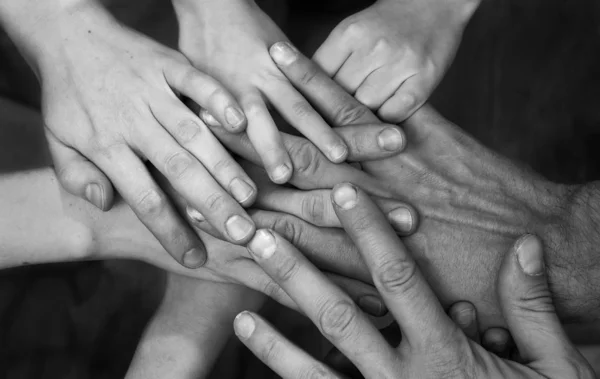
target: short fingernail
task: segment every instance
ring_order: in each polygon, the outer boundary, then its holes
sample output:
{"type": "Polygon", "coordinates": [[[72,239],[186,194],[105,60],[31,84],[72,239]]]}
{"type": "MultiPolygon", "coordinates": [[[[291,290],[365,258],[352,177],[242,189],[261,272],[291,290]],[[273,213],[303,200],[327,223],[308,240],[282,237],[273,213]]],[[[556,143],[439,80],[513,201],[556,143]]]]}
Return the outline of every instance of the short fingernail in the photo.
{"type": "Polygon", "coordinates": [[[193,269],[201,267],[205,264],[207,258],[206,254],[204,250],[200,248],[193,248],[184,254],[182,261],[183,265],[188,268],[193,269]]]}
{"type": "Polygon", "coordinates": [[[211,114],[205,109],[201,109],[199,115],[202,121],[208,125],[208,126],[215,127],[221,126],[220,122],[211,114]]]}
{"type": "Polygon", "coordinates": [[[341,185],[334,189],[333,196],[333,200],[337,206],[343,209],[348,210],[353,208],[357,203],[357,198],[358,194],[356,188],[350,184],[346,183],[341,185]]]}
{"type": "Polygon", "coordinates": [[[86,186],[85,195],[88,201],[101,210],[105,210],[105,203],[103,190],[101,186],[97,184],[90,184],[86,186]]]}
{"type": "Polygon", "coordinates": [[[376,297],[371,295],[361,297],[358,301],[358,304],[361,309],[373,316],[381,317],[387,314],[387,309],[384,304],[382,300],[376,297]]]}
{"type": "Polygon", "coordinates": [[[235,127],[241,124],[245,119],[244,115],[241,110],[235,107],[229,106],[231,107],[226,108],[225,114],[225,118],[228,124],[231,126],[235,127]]]}
{"type": "Polygon", "coordinates": [[[232,180],[230,186],[230,190],[234,198],[240,203],[244,203],[253,196],[255,190],[252,186],[245,181],[238,178],[232,180]]]}
{"type": "Polygon", "coordinates": [[[384,150],[388,151],[393,152],[400,150],[403,146],[403,137],[401,132],[395,127],[391,127],[384,130],[380,133],[377,139],[379,147],[384,150]]]}
{"type": "Polygon", "coordinates": [[[225,226],[228,234],[234,241],[239,241],[246,239],[254,229],[254,225],[250,221],[243,217],[238,215],[234,215],[228,219],[225,226]]]}
{"type": "Polygon", "coordinates": [[[278,183],[285,180],[288,177],[291,170],[290,168],[287,164],[283,164],[278,166],[272,171],[271,176],[272,181],[278,183]]]}
{"type": "Polygon", "coordinates": [[[202,213],[195,209],[189,206],[186,207],[186,212],[189,217],[193,220],[197,222],[201,222],[205,221],[205,217],[202,214],[202,213]]]}
{"type": "Polygon", "coordinates": [[[268,231],[263,229],[257,231],[253,239],[249,242],[248,247],[250,253],[261,258],[266,259],[271,257],[275,253],[277,245],[275,238],[272,233],[268,231]]]}
{"type": "Polygon", "coordinates": [[[235,330],[237,335],[242,338],[245,339],[249,338],[253,333],[255,329],[256,325],[253,317],[247,312],[242,312],[235,317],[234,324],[235,330]]]}
{"type": "Polygon", "coordinates": [[[459,326],[464,327],[470,326],[473,322],[475,318],[475,313],[473,308],[465,308],[453,314],[453,318],[455,321],[459,326]]]}
{"type": "Polygon", "coordinates": [[[413,218],[412,213],[409,209],[402,207],[403,208],[398,208],[388,213],[388,219],[390,223],[396,231],[401,232],[408,233],[412,230],[413,226],[413,218]]]}
{"type": "Polygon", "coordinates": [[[517,241],[516,253],[519,264],[522,270],[526,275],[533,276],[538,276],[544,274],[543,249],[541,243],[534,235],[526,235],[517,241]]]}
{"type": "Polygon", "coordinates": [[[289,43],[285,42],[278,42],[271,47],[270,52],[272,58],[277,64],[282,66],[286,66],[294,62],[297,58],[297,53],[296,49],[292,47],[289,43]]]}
{"type": "Polygon", "coordinates": [[[331,161],[336,163],[343,162],[346,158],[348,154],[348,149],[345,145],[339,144],[331,148],[329,155],[331,161]]]}

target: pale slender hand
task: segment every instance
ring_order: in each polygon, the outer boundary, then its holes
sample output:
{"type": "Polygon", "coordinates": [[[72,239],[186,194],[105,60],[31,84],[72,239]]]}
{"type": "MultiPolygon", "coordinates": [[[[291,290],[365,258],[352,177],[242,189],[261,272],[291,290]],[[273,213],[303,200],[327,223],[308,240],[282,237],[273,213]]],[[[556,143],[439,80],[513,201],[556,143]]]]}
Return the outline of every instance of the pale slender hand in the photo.
{"type": "Polygon", "coordinates": [[[248,119],[247,133],[271,179],[278,183],[287,182],[292,174],[293,166],[280,134],[269,112],[269,106],[273,106],[287,121],[311,141],[333,162],[342,162],[347,158],[349,150],[344,141],[294,88],[271,60],[268,49],[274,42],[287,39],[281,30],[252,0],[229,0],[211,1],[178,0],[174,2],[180,25],[180,49],[196,67],[210,74],[227,86],[238,99],[248,119]]]}
{"type": "Polygon", "coordinates": [[[390,122],[400,122],[409,117],[425,103],[439,83],[452,62],[461,40],[464,29],[481,0],[380,0],[366,9],[347,18],[335,28],[314,55],[313,59],[320,67],[349,93],[354,95],[362,103],[374,111],[384,120],[390,122]]]}
{"type": "MultiPolygon", "coordinates": [[[[255,260],[289,295],[319,329],[321,333],[353,362],[365,378],[521,378],[590,379],[595,377],[593,370],[568,339],[554,310],[545,272],[542,242],[532,234],[521,237],[504,257],[498,279],[498,293],[503,314],[515,339],[523,364],[505,360],[487,351],[466,336],[447,315],[423,276],[409,250],[396,235],[385,216],[365,192],[350,184],[341,184],[333,190],[332,198],[338,218],[356,245],[390,311],[400,326],[403,338],[398,347],[391,346],[369,320],[339,288],[325,278],[294,246],[273,231],[259,229],[248,247],[255,260]]],[[[251,312],[242,312],[235,319],[234,328],[241,341],[261,360],[285,379],[316,377],[343,378],[339,374],[296,347],[259,316],[251,312]]]]}

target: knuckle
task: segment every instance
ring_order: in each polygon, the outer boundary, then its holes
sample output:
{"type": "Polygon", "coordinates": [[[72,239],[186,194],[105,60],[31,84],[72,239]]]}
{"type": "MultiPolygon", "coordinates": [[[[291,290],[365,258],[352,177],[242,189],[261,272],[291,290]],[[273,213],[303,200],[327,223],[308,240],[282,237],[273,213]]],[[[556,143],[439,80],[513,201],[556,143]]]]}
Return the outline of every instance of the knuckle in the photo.
{"type": "Polygon", "coordinates": [[[294,168],[296,173],[311,176],[315,175],[319,170],[321,162],[321,157],[319,152],[315,146],[308,140],[300,139],[289,147],[289,155],[292,159],[294,168]]]}
{"type": "Polygon", "coordinates": [[[282,258],[280,263],[274,270],[274,276],[278,282],[287,282],[294,278],[300,268],[298,260],[291,256],[287,256],[289,257],[282,258]]]}
{"type": "Polygon", "coordinates": [[[341,105],[334,113],[334,119],[335,125],[339,126],[350,125],[355,123],[366,115],[369,110],[364,105],[356,103],[354,104],[346,104],[341,105]]]}
{"type": "Polygon", "coordinates": [[[530,287],[522,293],[517,295],[516,304],[520,310],[520,311],[530,313],[552,313],[555,311],[550,292],[547,285],[544,283],[539,283],[534,286],[530,287]]]}
{"type": "Polygon", "coordinates": [[[322,379],[337,378],[333,374],[322,365],[318,364],[314,364],[307,368],[304,372],[300,374],[299,379],[322,379]]]}
{"type": "Polygon", "coordinates": [[[301,229],[296,223],[287,216],[283,216],[276,219],[273,224],[273,229],[284,237],[294,245],[299,246],[300,244],[302,234],[301,229]]]}
{"type": "MultiPolygon", "coordinates": [[[[392,45],[387,37],[381,37],[377,39],[373,45],[372,51],[375,53],[384,53],[388,52],[392,50],[392,45]]],[[[398,46],[397,49],[402,49],[402,47],[398,46]]]]}
{"type": "Polygon", "coordinates": [[[271,298],[277,298],[277,296],[281,293],[282,289],[281,288],[278,284],[271,280],[267,280],[263,285],[262,287],[262,291],[261,292],[271,298]]]}
{"type": "Polygon", "coordinates": [[[264,362],[273,362],[277,360],[281,353],[283,347],[280,340],[273,336],[269,336],[264,343],[261,348],[259,354],[259,358],[264,362]]]}
{"type": "Polygon", "coordinates": [[[319,325],[324,335],[334,341],[339,341],[348,337],[352,331],[352,327],[356,320],[358,313],[357,309],[353,302],[345,299],[328,302],[323,306],[319,316],[319,325]]]}
{"type": "Polygon", "coordinates": [[[402,294],[408,293],[414,286],[416,282],[416,275],[417,271],[415,263],[409,260],[400,258],[395,258],[380,265],[377,271],[376,278],[383,290],[389,293],[402,294]]]}
{"type": "Polygon", "coordinates": [[[186,87],[190,86],[194,86],[196,81],[197,81],[201,78],[201,74],[194,68],[192,67],[188,67],[190,68],[187,68],[182,76],[181,83],[182,86],[186,87]]]}
{"type": "Polygon", "coordinates": [[[180,143],[186,144],[194,140],[198,136],[201,131],[201,127],[195,120],[186,119],[178,122],[176,126],[174,131],[175,137],[180,143]]]}
{"type": "Polygon", "coordinates": [[[137,212],[143,216],[153,216],[159,214],[165,206],[165,200],[157,190],[153,189],[149,189],[141,194],[138,199],[135,203],[137,212]]]}
{"type": "Polygon", "coordinates": [[[311,65],[305,69],[301,74],[298,79],[300,85],[304,86],[308,86],[315,82],[315,80],[318,76],[319,72],[316,66],[315,65],[311,65]]]}
{"type": "Polygon", "coordinates": [[[292,106],[293,112],[295,116],[299,119],[304,119],[308,117],[314,113],[314,111],[312,107],[307,101],[302,100],[295,102],[292,106]]]}
{"type": "Polygon", "coordinates": [[[234,168],[235,164],[231,157],[227,158],[224,158],[220,159],[213,165],[212,169],[214,173],[223,173],[228,171],[233,168],[234,168]]]}
{"type": "Polygon", "coordinates": [[[308,221],[316,225],[321,225],[324,223],[325,215],[325,202],[323,198],[320,194],[311,194],[303,198],[301,202],[301,210],[303,218],[308,221]]]}
{"type": "Polygon", "coordinates": [[[362,22],[354,20],[350,20],[344,27],[344,35],[349,38],[355,40],[353,39],[358,39],[363,38],[368,31],[366,27],[362,22]]]}
{"type": "Polygon", "coordinates": [[[222,193],[216,192],[210,195],[205,199],[204,204],[206,208],[209,212],[215,212],[223,208],[224,205],[226,200],[224,195],[222,193]]]}
{"type": "Polygon", "coordinates": [[[166,159],[165,164],[165,168],[167,175],[177,178],[181,178],[188,170],[193,163],[193,159],[189,153],[185,151],[178,151],[173,154],[166,159]]]}

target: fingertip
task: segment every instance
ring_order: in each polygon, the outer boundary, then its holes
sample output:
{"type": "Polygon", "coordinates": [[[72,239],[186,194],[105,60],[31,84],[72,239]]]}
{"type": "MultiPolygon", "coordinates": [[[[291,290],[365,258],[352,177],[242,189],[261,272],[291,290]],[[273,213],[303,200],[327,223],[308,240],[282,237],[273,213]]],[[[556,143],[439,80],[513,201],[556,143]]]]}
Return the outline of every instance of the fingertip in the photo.
{"type": "Polygon", "coordinates": [[[247,119],[241,108],[238,106],[228,106],[225,110],[225,115],[224,113],[225,120],[230,131],[235,133],[239,133],[245,130],[247,125],[247,119]]]}
{"type": "Polygon", "coordinates": [[[282,164],[278,165],[271,170],[269,170],[269,176],[272,182],[279,184],[285,184],[291,179],[293,172],[291,168],[291,164],[287,163],[282,164]]]}
{"type": "Polygon", "coordinates": [[[418,222],[418,213],[411,207],[406,206],[402,206],[393,210],[388,213],[388,220],[396,232],[401,235],[406,236],[413,234],[417,230],[418,222]]]}
{"type": "Polygon", "coordinates": [[[234,330],[236,334],[240,339],[245,340],[251,337],[254,332],[256,328],[256,322],[252,314],[247,311],[243,311],[236,316],[234,320],[234,330]]]}
{"type": "Polygon", "coordinates": [[[358,201],[358,190],[353,184],[349,183],[342,183],[335,186],[332,191],[331,196],[333,204],[339,208],[343,210],[349,210],[355,207],[358,201]]]}
{"type": "Polygon", "coordinates": [[[403,151],[406,145],[406,137],[404,132],[399,126],[392,125],[382,131],[381,131],[377,137],[377,141],[378,145],[382,150],[390,152],[399,152],[403,151]]]}
{"type": "Polygon", "coordinates": [[[455,304],[452,306],[449,312],[451,318],[461,329],[465,329],[471,326],[476,320],[476,312],[475,308],[471,303],[463,301],[455,304]]]}
{"type": "Polygon", "coordinates": [[[289,43],[285,41],[277,42],[270,47],[269,52],[273,60],[277,65],[282,66],[287,66],[291,64],[297,60],[298,54],[297,50],[289,43]]]}
{"type": "Polygon", "coordinates": [[[247,246],[248,251],[254,256],[263,259],[267,259],[271,257],[275,252],[277,248],[277,242],[275,236],[271,230],[267,229],[260,229],[256,231],[254,236],[247,246]]]}
{"type": "Polygon", "coordinates": [[[545,271],[543,252],[543,246],[541,240],[536,236],[528,234],[520,237],[514,245],[513,250],[517,258],[519,265],[519,267],[524,274],[528,276],[539,276],[544,275],[545,271]]]}
{"type": "Polygon", "coordinates": [[[200,118],[207,126],[212,127],[218,127],[222,126],[220,122],[207,110],[207,109],[204,108],[200,109],[199,116],[200,118]]]}
{"type": "Polygon", "coordinates": [[[501,357],[505,357],[508,356],[510,347],[510,333],[506,330],[502,328],[490,328],[484,332],[481,343],[484,348],[489,351],[501,357]]]}
{"type": "Polygon", "coordinates": [[[207,260],[207,254],[205,249],[202,245],[202,247],[196,247],[191,249],[185,253],[182,258],[182,265],[189,269],[196,269],[204,266],[207,260]]]}
{"type": "Polygon", "coordinates": [[[344,162],[347,158],[349,154],[349,150],[347,146],[343,143],[339,143],[329,148],[331,149],[327,152],[327,156],[330,161],[334,163],[340,163],[344,162]]]}

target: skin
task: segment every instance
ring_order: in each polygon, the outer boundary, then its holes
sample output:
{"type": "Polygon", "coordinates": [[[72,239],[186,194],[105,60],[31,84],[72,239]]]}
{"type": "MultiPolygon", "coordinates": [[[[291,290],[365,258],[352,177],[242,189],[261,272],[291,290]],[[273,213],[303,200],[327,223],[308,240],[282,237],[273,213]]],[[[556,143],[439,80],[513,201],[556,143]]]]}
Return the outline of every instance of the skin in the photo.
{"type": "Polygon", "coordinates": [[[10,0],[0,5],[0,20],[38,75],[42,88],[44,125],[59,178],[68,191],[89,201],[102,210],[108,210],[112,203],[114,187],[173,258],[186,267],[200,267],[206,260],[206,252],[200,240],[180,216],[150,174],[144,162],[153,164],[189,203],[203,212],[225,240],[240,244],[246,243],[255,231],[254,224],[242,206],[249,206],[255,198],[255,185],[199,118],[180,101],[178,95],[183,94],[202,104],[226,125],[240,129],[245,128],[246,120],[235,98],[217,81],[196,69],[184,56],[118,23],[102,6],[91,0],[45,2],[10,0]],[[230,115],[233,111],[238,116],[233,123],[230,115]],[[78,180],[86,186],[74,185],[78,180]]]}
{"type": "MultiPolygon", "coordinates": [[[[488,352],[468,338],[449,318],[419,269],[409,250],[396,235],[385,216],[367,194],[347,182],[336,187],[331,195],[335,210],[345,230],[355,243],[391,313],[400,326],[403,337],[399,347],[392,347],[361,311],[357,309],[342,291],[330,282],[290,243],[273,231],[259,230],[248,246],[255,260],[290,295],[326,338],[352,360],[365,378],[541,378],[595,378],[595,373],[567,338],[554,309],[545,272],[542,243],[536,236],[528,235],[521,237],[504,257],[498,279],[498,291],[503,312],[523,359],[522,364],[506,360],[488,352]]],[[[255,313],[242,311],[235,319],[234,326],[237,336],[257,357],[285,379],[316,377],[341,378],[338,374],[292,344],[255,313]]]]}
{"type": "MultiPolygon", "coordinates": [[[[552,183],[488,150],[428,107],[424,107],[403,125],[410,146],[400,155],[362,164],[362,171],[348,166],[323,167],[314,165],[306,169],[295,195],[298,201],[288,202],[276,194],[260,194],[270,200],[270,209],[296,215],[308,222],[299,221],[286,226],[284,235],[309,256],[333,248],[338,256],[351,256],[359,254],[352,242],[342,231],[331,229],[317,229],[307,226],[316,219],[328,218],[327,224],[332,226],[340,221],[330,218],[334,211],[322,206],[323,212],[312,214],[299,204],[325,204],[326,190],[343,181],[359,184],[370,194],[391,199],[401,199],[414,205],[420,215],[418,228],[413,213],[387,213],[392,224],[412,224],[417,231],[405,240],[441,302],[446,307],[459,300],[469,301],[476,306],[481,329],[506,325],[500,308],[495,281],[504,253],[518,236],[532,232],[542,239],[546,248],[549,283],[555,297],[558,315],[564,320],[587,321],[597,319],[599,315],[597,292],[599,257],[596,250],[598,233],[594,226],[598,219],[595,205],[599,199],[596,182],[578,186],[568,186],[552,183]]],[[[377,117],[336,84],[307,58],[290,48],[291,58],[279,67],[304,95],[319,106],[320,113],[340,130],[345,125],[376,121],[377,117]]],[[[256,156],[242,139],[227,139],[219,136],[235,152],[257,163],[256,156]]],[[[361,279],[367,280],[368,274],[363,266],[361,279]]],[[[289,193],[289,189],[279,188],[279,193],[289,193]]]]}
{"type": "Polygon", "coordinates": [[[247,133],[271,179],[277,183],[286,183],[291,176],[294,167],[275,124],[267,107],[272,106],[293,126],[311,141],[333,162],[342,162],[347,158],[349,151],[343,140],[296,90],[279,71],[270,58],[268,48],[273,42],[288,39],[272,20],[251,0],[222,0],[218,1],[202,0],[174,0],[174,4],[180,27],[179,48],[196,67],[210,74],[228,87],[238,99],[248,119],[247,133]]]}
{"type": "Polygon", "coordinates": [[[453,60],[461,40],[463,31],[480,2],[479,0],[379,0],[369,7],[343,20],[330,34],[313,56],[314,61],[330,76],[348,92],[373,111],[382,119],[391,122],[401,122],[409,117],[426,102],[443,77],[453,60]]]}

